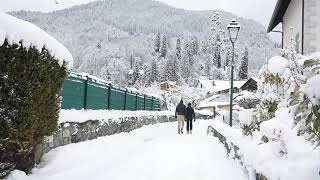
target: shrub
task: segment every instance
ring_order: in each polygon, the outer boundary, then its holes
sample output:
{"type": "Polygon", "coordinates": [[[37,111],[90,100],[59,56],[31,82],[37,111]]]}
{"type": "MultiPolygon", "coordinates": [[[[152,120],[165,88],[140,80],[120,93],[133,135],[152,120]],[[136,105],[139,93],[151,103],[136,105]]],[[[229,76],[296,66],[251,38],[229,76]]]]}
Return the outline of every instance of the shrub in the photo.
{"type": "Polygon", "coordinates": [[[29,172],[34,165],[34,159],[35,147],[42,142],[44,136],[51,135],[55,130],[57,126],[60,104],[59,94],[64,80],[67,74],[65,63],[61,66],[58,64],[58,60],[52,56],[44,46],[40,52],[36,47],[23,47],[22,43],[10,45],[6,39],[4,43],[0,48],[0,177],[4,175],[13,168],[29,172]]]}

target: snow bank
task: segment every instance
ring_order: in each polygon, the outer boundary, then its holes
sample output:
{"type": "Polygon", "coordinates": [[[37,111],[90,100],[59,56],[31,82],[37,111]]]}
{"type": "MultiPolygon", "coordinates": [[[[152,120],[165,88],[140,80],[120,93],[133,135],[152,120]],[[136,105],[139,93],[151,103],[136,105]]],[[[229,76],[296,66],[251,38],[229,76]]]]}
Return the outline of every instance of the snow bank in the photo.
{"type": "Polygon", "coordinates": [[[304,89],[304,92],[308,97],[314,106],[315,105],[320,105],[320,75],[316,75],[308,80],[304,89]]]}
{"type": "Polygon", "coordinates": [[[276,56],[274,57],[269,60],[268,67],[269,72],[273,74],[274,75],[282,75],[284,71],[288,66],[289,68],[289,61],[286,59],[280,56],[276,56]]]}
{"type": "Polygon", "coordinates": [[[134,117],[149,116],[170,115],[174,115],[174,112],[170,111],[130,111],[110,110],[61,110],[59,117],[59,123],[70,122],[84,122],[90,120],[98,120],[102,121],[110,119],[117,119],[125,117],[134,117]]]}
{"type": "Polygon", "coordinates": [[[0,13],[0,47],[4,42],[5,38],[7,38],[10,44],[22,42],[25,47],[35,46],[40,52],[44,45],[48,50],[50,54],[59,60],[59,64],[62,65],[63,61],[67,62],[67,68],[71,68],[73,64],[73,58],[71,54],[66,47],[65,48],[62,44],[38,27],[26,21],[21,20],[5,13],[0,13]]]}
{"type": "MultiPolygon", "coordinates": [[[[296,135],[295,130],[292,130],[282,137],[282,139],[285,143],[286,154],[279,156],[278,150],[282,150],[281,141],[275,140],[271,140],[267,143],[261,143],[260,137],[263,135],[258,132],[254,132],[252,136],[244,136],[241,131],[241,129],[232,128],[226,124],[216,121],[211,124],[219,132],[235,145],[239,148],[239,152],[243,159],[244,163],[247,167],[251,167],[264,175],[271,180],[279,179],[284,180],[300,180],[304,179],[309,180],[319,180],[320,162],[320,148],[314,150],[312,145],[302,137],[296,135]]],[[[280,109],[277,114],[284,114],[278,118],[285,118],[278,121],[286,121],[287,115],[286,109],[280,109]]]]}
{"type": "Polygon", "coordinates": [[[253,110],[251,109],[245,109],[239,112],[239,120],[241,125],[247,125],[251,124],[253,119],[252,116],[253,110]]]}

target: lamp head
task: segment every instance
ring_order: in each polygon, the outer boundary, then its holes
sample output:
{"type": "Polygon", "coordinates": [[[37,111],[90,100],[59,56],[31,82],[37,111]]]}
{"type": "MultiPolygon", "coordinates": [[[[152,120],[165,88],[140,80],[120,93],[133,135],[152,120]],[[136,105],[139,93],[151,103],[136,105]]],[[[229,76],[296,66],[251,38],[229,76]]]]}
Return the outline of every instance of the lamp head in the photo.
{"type": "Polygon", "coordinates": [[[233,19],[227,27],[229,33],[230,41],[233,43],[237,40],[239,31],[241,27],[235,19],[233,19]]]}

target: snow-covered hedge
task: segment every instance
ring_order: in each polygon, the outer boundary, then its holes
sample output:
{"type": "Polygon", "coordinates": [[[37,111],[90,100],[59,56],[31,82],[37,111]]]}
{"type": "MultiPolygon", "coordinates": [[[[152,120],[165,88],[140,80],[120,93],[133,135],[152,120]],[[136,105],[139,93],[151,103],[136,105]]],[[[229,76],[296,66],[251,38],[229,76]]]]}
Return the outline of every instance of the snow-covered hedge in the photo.
{"type": "Polygon", "coordinates": [[[60,105],[60,100],[59,95],[64,79],[67,74],[67,67],[71,66],[72,57],[62,45],[34,25],[2,13],[0,16],[0,96],[0,178],[14,168],[28,172],[34,166],[34,158],[36,146],[42,142],[44,136],[50,135],[56,130],[59,115],[60,105]]]}

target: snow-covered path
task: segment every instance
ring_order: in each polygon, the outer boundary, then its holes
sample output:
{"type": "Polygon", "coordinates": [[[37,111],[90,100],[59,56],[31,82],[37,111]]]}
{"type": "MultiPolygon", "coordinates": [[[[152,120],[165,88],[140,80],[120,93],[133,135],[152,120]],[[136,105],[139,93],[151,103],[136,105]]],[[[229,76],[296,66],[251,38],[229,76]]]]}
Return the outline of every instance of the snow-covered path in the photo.
{"type": "Polygon", "coordinates": [[[210,121],[196,121],[193,135],[177,135],[176,123],[169,123],[147,126],[129,133],[125,133],[99,138],[95,140],[69,145],[55,149],[45,155],[42,163],[39,167],[34,169],[32,175],[26,176],[21,172],[16,171],[9,176],[8,180],[95,180],[164,180],[168,179],[179,180],[244,180],[246,177],[240,167],[227,158],[224,147],[215,138],[206,135],[206,129],[210,121]]]}

